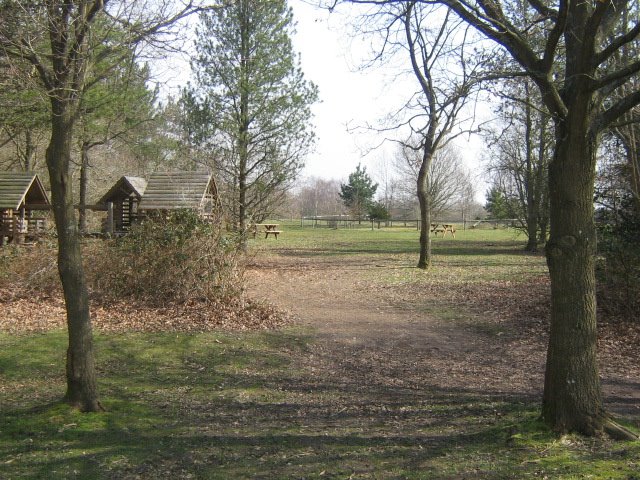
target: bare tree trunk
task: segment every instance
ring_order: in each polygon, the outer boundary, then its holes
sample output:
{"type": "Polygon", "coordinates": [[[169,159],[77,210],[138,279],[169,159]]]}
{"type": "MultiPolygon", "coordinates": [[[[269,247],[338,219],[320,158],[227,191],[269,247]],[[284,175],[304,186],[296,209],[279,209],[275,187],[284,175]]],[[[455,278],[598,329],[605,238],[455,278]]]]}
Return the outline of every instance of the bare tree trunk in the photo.
{"type": "MultiPolygon", "coordinates": [[[[250,45],[249,40],[250,36],[247,11],[248,7],[248,2],[242,2],[240,7],[243,11],[241,18],[240,38],[242,55],[240,77],[240,124],[238,144],[239,160],[239,171],[238,175],[239,187],[239,216],[238,223],[240,232],[244,233],[247,227],[246,223],[247,217],[247,173],[249,157],[248,149],[249,139],[249,79],[248,81],[249,71],[250,45]]],[[[243,241],[243,247],[246,248],[246,241],[243,241]]]]}
{"type": "Polygon", "coordinates": [[[32,131],[28,128],[25,133],[25,155],[24,161],[25,171],[29,172],[33,170],[35,166],[34,160],[36,151],[36,146],[33,139],[32,131]]]}
{"type": "Polygon", "coordinates": [[[420,252],[419,261],[417,267],[423,269],[428,269],[432,263],[430,230],[431,226],[431,203],[428,189],[429,177],[428,173],[432,159],[431,150],[425,147],[421,166],[418,174],[417,185],[417,195],[419,200],[421,225],[420,234],[420,252]]]}
{"type": "Polygon", "coordinates": [[[576,108],[568,118],[556,126],[556,152],[550,165],[549,182],[551,209],[550,223],[551,233],[546,249],[551,282],[551,325],[546,368],[542,415],[546,422],[559,432],[576,431],[590,436],[603,430],[605,417],[596,356],[597,344],[595,278],[596,230],[594,221],[593,192],[597,139],[589,134],[587,123],[588,115],[576,108]]]}
{"type": "Polygon", "coordinates": [[[238,227],[240,232],[244,232],[246,228],[246,221],[247,217],[246,206],[246,195],[247,191],[246,182],[246,178],[245,174],[241,173],[239,179],[239,205],[238,212],[239,210],[238,227]]]}
{"type": "MultiPolygon", "coordinates": [[[[533,128],[531,105],[528,103],[525,104],[525,142],[526,170],[524,178],[526,201],[526,225],[528,240],[525,250],[531,252],[537,252],[537,211],[534,175],[535,177],[534,156],[534,151],[532,138],[533,128]]],[[[531,99],[529,88],[529,83],[525,82],[525,91],[527,99],[531,99]]]]}
{"type": "Polygon", "coordinates": [[[546,243],[549,218],[548,172],[547,149],[547,138],[549,134],[548,125],[549,120],[547,115],[540,113],[539,115],[540,125],[538,147],[538,167],[535,176],[535,187],[537,202],[536,220],[538,227],[538,243],[542,244],[546,243]]]}
{"type": "Polygon", "coordinates": [[[71,142],[71,121],[65,117],[63,106],[57,112],[54,105],[51,140],[46,152],[46,157],[52,192],[53,207],[58,237],[58,267],[65,299],[69,340],[66,371],[67,379],[67,391],[65,395],[65,401],[83,411],[98,411],[102,410],[98,397],[94,360],[93,341],[87,288],[85,280],[81,254],[81,247],[72,199],[72,188],[69,173],[71,142]]]}
{"type": "Polygon", "coordinates": [[[83,141],[81,148],[80,186],[79,187],[79,217],[78,226],[81,235],[87,232],[87,220],[86,209],[87,201],[88,179],[89,157],[89,146],[83,141]]]}
{"type": "Polygon", "coordinates": [[[526,221],[528,241],[525,247],[525,251],[530,252],[538,252],[538,219],[536,214],[536,210],[534,209],[534,205],[528,203],[527,208],[527,221],[526,221]]]}

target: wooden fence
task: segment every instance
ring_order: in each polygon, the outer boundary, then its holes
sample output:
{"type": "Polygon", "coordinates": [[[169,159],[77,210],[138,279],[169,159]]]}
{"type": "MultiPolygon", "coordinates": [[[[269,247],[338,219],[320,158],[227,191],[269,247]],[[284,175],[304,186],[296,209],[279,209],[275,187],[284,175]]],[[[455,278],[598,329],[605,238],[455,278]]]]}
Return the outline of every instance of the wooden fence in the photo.
{"type": "MultiPolygon", "coordinates": [[[[382,220],[356,219],[346,216],[318,216],[316,217],[301,217],[300,222],[301,228],[331,228],[336,229],[343,228],[347,229],[360,228],[376,229],[387,228],[413,228],[419,231],[421,222],[419,219],[394,219],[382,220]]],[[[462,230],[480,228],[489,228],[512,227],[519,224],[519,220],[512,219],[452,220],[435,219],[431,223],[446,224],[452,224],[461,226],[462,230]]]]}

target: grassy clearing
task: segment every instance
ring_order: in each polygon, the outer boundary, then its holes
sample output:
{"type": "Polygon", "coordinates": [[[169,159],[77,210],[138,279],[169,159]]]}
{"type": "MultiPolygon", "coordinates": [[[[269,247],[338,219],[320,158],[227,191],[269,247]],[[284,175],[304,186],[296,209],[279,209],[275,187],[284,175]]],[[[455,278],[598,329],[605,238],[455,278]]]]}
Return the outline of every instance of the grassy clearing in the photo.
{"type": "MultiPolygon", "coordinates": [[[[328,255],[359,254],[381,254],[385,253],[398,254],[412,253],[416,252],[419,233],[415,228],[403,227],[372,229],[365,224],[358,228],[343,228],[335,229],[323,227],[315,228],[308,226],[302,227],[296,222],[286,222],[280,226],[284,233],[276,240],[271,237],[266,240],[259,234],[253,244],[264,250],[271,250],[280,248],[291,249],[303,249],[310,254],[323,252],[328,255]]],[[[497,248],[507,248],[511,245],[522,244],[522,234],[512,229],[501,228],[497,229],[477,229],[457,230],[456,235],[456,240],[462,241],[451,243],[451,236],[433,238],[434,247],[443,244],[454,248],[463,242],[466,247],[460,251],[469,254],[469,247],[474,251],[474,246],[479,246],[488,243],[494,243],[497,248]]]]}
{"type": "Polygon", "coordinates": [[[59,331],[33,337],[1,337],[3,419],[0,434],[0,477],[7,479],[30,478],[419,478],[632,478],[640,463],[640,444],[612,444],[603,440],[585,441],[575,437],[555,438],[536,422],[533,405],[513,400],[435,392],[408,395],[398,392],[333,384],[330,378],[309,382],[309,373],[291,360],[307,352],[310,332],[292,330],[278,333],[176,335],[172,334],[99,335],[97,341],[101,389],[107,413],[80,414],[57,402],[62,386],[64,335],[59,331]]]}
{"type": "Polygon", "coordinates": [[[509,301],[516,305],[526,305],[516,298],[533,282],[539,290],[546,288],[543,284],[549,276],[543,253],[533,254],[524,251],[525,236],[517,230],[502,228],[457,230],[455,240],[451,236],[432,238],[433,265],[427,272],[416,267],[419,253],[418,232],[413,228],[386,228],[372,230],[367,227],[335,230],[327,228],[300,228],[299,224],[291,223],[282,226],[283,233],[278,240],[258,238],[252,242],[254,255],[261,260],[274,255],[286,258],[292,256],[296,262],[309,258],[317,262],[339,263],[362,268],[361,276],[381,289],[396,288],[410,291],[411,295],[397,301],[401,304],[410,302],[413,307],[444,320],[466,320],[473,317],[476,328],[494,328],[489,325],[479,325],[478,314],[487,309],[483,303],[509,301]]]}
{"type": "MultiPolygon", "coordinates": [[[[36,335],[0,335],[0,479],[27,479],[284,478],[392,479],[463,478],[640,479],[640,443],[613,443],[603,439],[586,440],[571,436],[557,438],[537,422],[538,400],[466,390],[431,388],[412,390],[384,384],[362,384],[357,377],[347,382],[316,371],[310,355],[315,341],[313,331],[291,328],[276,332],[178,334],[174,333],[97,334],[96,340],[100,390],[106,413],[80,414],[58,403],[64,389],[65,332],[58,330],[36,335]]],[[[257,239],[251,243],[257,257],[292,256],[362,264],[361,277],[381,288],[414,287],[423,292],[427,286],[461,284],[509,285],[544,275],[544,258],[524,254],[512,231],[459,232],[455,241],[438,239],[433,243],[437,261],[428,276],[414,267],[417,233],[410,230],[301,230],[288,225],[278,240],[257,239]]],[[[446,321],[458,319],[468,311],[445,299],[438,310],[425,300],[423,307],[433,314],[441,313],[446,321]]],[[[639,418],[630,418],[629,427],[637,427],[639,418]]]]}
{"type": "MultiPolygon", "coordinates": [[[[348,259],[350,263],[359,262],[363,265],[392,263],[394,267],[405,265],[406,269],[399,272],[393,272],[395,281],[411,281],[424,277],[424,272],[413,268],[417,262],[419,248],[418,241],[419,233],[413,228],[400,227],[376,229],[364,228],[338,229],[302,227],[298,224],[290,223],[281,227],[284,232],[277,240],[258,238],[251,242],[256,256],[262,257],[276,254],[285,256],[294,254],[298,257],[320,258],[330,260],[348,259]]],[[[464,281],[472,279],[483,281],[493,278],[520,277],[521,273],[547,274],[543,256],[529,254],[523,251],[524,236],[515,229],[493,229],[457,230],[455,240],[451,236],[431,238],[434,257],[432,272],[437,276],[446,275],[446,281],[464,281]]]]}

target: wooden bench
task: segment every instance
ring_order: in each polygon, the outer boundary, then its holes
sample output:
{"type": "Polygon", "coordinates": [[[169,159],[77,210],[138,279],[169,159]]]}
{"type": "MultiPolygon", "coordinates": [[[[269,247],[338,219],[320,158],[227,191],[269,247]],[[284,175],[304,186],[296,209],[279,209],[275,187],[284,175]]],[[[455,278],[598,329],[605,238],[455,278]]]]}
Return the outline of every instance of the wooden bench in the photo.
{"type": "Polygon", "coordinates": [[[270,234],[272,235],[277,239],[279,234],[282,233],[280,230],[275,230],[269,229],[271,230],[265,230],[265,240],[270,234]]]}
{"type": "Polygon", "coordinates": [[[262,224],[254,224],[250,226],[249,231],[255,239],[259,231],[265,232],[265,240],[271,233],[277,240],[278,234],[282,233],[278,228],[279,224],[271,223],[266,223],[262,224]]]}
{"type": "Polygon", "coordinates": [[[432,223],[431,226],[431,232],[435,234],[437,238],[438,233],[442,233],[443,239],[446,234],[449,231],[454,239],[456,230],[455,225],[451,224],[438,224],[432,223]]]}

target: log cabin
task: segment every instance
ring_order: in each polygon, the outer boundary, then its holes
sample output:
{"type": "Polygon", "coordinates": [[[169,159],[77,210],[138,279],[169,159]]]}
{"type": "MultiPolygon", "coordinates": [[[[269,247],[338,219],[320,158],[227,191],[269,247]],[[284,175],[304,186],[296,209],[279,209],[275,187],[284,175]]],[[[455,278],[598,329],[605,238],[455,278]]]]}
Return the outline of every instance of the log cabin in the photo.
{"type": "Polygon", "coordinates": [[[206,172],[167,172],[151,174],[144,194],[138,208],[140,215],[161,214],[166,214],[174,210],[185,209],[190,209],[197,212],[199,216],[206,220],[212,220],[219,205],[218,195],[216,184],[212,175],[206,172]]]}
{"type": "Polygon", "coordinates": [[[144,178],[132,176],[122,176],[100,199],[97,203],[101,208],[108,211],[108,218],[105,227],[106,232],[117,235],[126,233],[137,219],[139,204],[145,192],[147,186],[147,182],[144,178]]]}
{"type": "Polygon", "coordinates": [[[35,241],[43,234],[46,228],[47,214],[44,213],[51,208],[48,196],[37,174],[30,172],[0,172],[0,246],[10,243],[20,244],[26,241],[35,241]]]}

